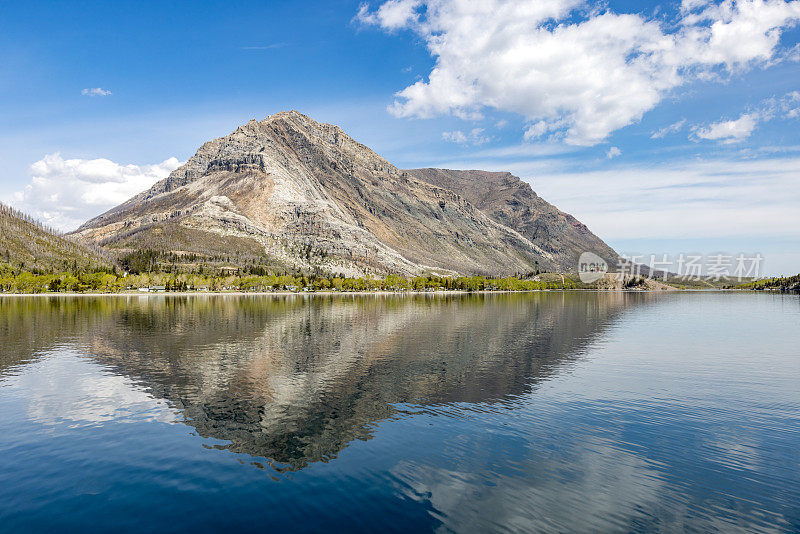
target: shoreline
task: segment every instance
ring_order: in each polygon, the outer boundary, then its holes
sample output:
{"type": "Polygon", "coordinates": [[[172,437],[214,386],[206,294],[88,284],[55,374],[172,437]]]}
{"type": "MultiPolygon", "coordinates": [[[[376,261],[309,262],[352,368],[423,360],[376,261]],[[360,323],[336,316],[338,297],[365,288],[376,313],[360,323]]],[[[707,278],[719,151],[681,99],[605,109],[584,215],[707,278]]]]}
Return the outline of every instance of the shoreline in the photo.
{"type": "Polygon", "coordinates": [[[378,296],[401,295],[453,295],[476,294],[501,294],[572,291],[559,289],[549,289],[547,290],[500,291],[483,290],[479,291],[452,290],[448,291],[316,291],[283,291],[261,292],[227,291],[214,291],[199,292],[195,291],[181,292],[143,292],[133,291],[106,293],[91,293],[73,292],[57,293],[53,292],[37,293],[0,293],[0,297],[75,297],[159,297],[216,296],[316,296],[329,296],[344,295],[361,296],[374,295],[378,296]]]}
{"type": "Polygon", "coordinates": [[[620,293],[645,293],[660,294],[712,292],[782,292],[778,290],[755,290],[747,289],[743,290],[710,288],[696,289],[678,289],[674,291],[626,289],[606,289],[573,288],[569,289],[539,289],[512,291],[492,290],[467,291],[463,290],[431,291],[312,291],[305,292],[299,291],[246,292],[236,291],[199,292],[195,291],[173,292],[146,292],[132,291],[103,293],[99,292],[72,292],[8,293],[0,292],[0,298],[13,297],[165,297],[212,296],[307,296],[334,296],[338,295],[365,296],[369,295],[382,296],[407,296],[430,295],[436,296],[451,295],[484,294],[558,293],[571,292],[620,293]]]}

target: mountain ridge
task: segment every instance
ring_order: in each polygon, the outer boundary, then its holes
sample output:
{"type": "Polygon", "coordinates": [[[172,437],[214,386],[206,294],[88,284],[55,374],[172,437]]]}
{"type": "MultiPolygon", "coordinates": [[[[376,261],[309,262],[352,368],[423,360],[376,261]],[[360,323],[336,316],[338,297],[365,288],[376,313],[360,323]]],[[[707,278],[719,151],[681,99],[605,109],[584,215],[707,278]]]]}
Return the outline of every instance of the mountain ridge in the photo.
{"type": "Polygon", "coordinates": [[[578,262],[577,250],[593,252],[601,257],[610,265],[615,265],[619,256],[614,250],[589,230],[587,226],[571,215],[560,210],[537,195],[530,184],[507,171],[464,170],[433,168],[420,168],[407,170],[422,179],[438,186],[456,191],[496,221],[517,231],[529,240],[553,255],[560,264],[576,267],[578,262]]]}
{"type": "MultiPolygon", "coordinates": [[[[542,247],[526,224],[514,222],[512,216],[522,217],[527,211],[508,207],[478,199],[475,171],[445,171],[446,177],[421,169],[404,172],[332,124],[322,124],[296,111],[275,113],[261,121],[251,120],[228,135],[204,143],[193,157],[151,188],[86,223],[73,233],[83,242],[99,244],[117,252],[146,248],[166,235],[182,235],[179,249],[201,253],[208,243],[238,254],[242,238],[257,243],[252,253],[262,246],[264,255],[287,267],[356,275],[372,272],[379,274],[483,274],[496,275],[546,270],[575,270],[578,255],[557,249],[553,242],[542,240],[542,247]],[[454,191],[456,181],[462,187],[471,181],[474,192],[454,191]]],[[[613,251],[592,233],[588,243],[613,251]]],[[[176,250],[173,241],[158,245],[176,250]]]]}
{"type": "Polygon", "coordinates": [[[44,271],[109,267],[112,263],[97,252],[64,237],[30,217],[0,202],[0,262],[15,268],[44,271]]]}

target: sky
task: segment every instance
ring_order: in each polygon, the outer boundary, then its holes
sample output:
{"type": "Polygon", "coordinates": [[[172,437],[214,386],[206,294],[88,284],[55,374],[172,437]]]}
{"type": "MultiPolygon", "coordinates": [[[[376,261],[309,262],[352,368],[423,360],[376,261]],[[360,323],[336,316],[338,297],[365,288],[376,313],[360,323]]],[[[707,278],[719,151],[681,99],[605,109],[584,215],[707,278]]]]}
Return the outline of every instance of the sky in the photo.
{"type": "Polygon", "coordinates": [[[686,0],[680,1],[500,0],[277,1],[228,1],[222,2],[3,2],[0,14],[0,199],[62,230],[70,230],[148,187],[192,156],[202,142],[231,133],[239,124],[293,108],[319,121],[334,123],[400,168],[437,167],[510,171],[530,183],[538,195],[578,218],[619,252],[631,256],[698,254],[763,255],[760,275],[800,273],[800,0],[686,0]]]}

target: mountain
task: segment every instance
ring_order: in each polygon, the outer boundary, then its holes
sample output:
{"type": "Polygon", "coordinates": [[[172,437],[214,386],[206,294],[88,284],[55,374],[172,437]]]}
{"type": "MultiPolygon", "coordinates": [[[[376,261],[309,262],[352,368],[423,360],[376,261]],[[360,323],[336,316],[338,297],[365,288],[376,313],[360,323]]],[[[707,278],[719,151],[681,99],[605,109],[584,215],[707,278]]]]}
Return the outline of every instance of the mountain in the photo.
{"type": "Polygon", "coordinates": [[[518,232],[551,256],[562,272],[575,270],[579,255],[585,251],[593,252],[603,258],[612,267],[618,263],[618,254],[572,215],[563,212],[537,195],[529,184],[508,172],[492,172],[476,170],[456,170],[425,168],[406,171],[429,183],[458,193],[462,197],[496,221],[518,232]]]}
{"type": "Polygon", "coordinates": [[[77,265],[80,269],[110,266],[111,262],[104,258],[97,252],[63,237],[22,213],[0,203],[0,262],[27,269],[52,270],[72,269],[77,265]]]}
{"type": "Polygon", "coordinates": [[[370,272],[412,275],[422,273],[509,274],[534,271],[537,267],[553,271],[575,270],[582,244],[598,245],[606,255],[614,252],[576,221],[540,200],[517,179],[506,178],[479,183],[480,173],[460,174],[455,171],[402,171],[333,125],[319,123],[293,110],[279,113],[260,121],[252,120],[227,136],[205,143],[192,158],[150,189],[84,224],[75,233],[83,242],[99,244],[120,255],[132,250],[150,249],[248,262],[265,261],[292,269],[315,270],[354,275],[370,272]],[[516,180],[518,190],[504,183],[516,180]]]}

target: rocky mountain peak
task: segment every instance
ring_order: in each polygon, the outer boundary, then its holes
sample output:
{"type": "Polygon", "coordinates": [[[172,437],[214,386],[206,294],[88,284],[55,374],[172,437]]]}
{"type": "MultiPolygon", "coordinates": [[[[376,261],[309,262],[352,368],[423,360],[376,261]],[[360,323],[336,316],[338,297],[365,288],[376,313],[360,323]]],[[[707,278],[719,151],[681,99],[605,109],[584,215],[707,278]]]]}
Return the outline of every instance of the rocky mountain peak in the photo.
{"type": "Polygon", "coordinates": [[[538,266],[560,271],[572,267],[574,248],[587,240],[542,240],[542,236],[573,231],[565,215],[546,203],[534,206],[531,188],[509,173],[428,169],[401,171],[336,126],[317,122],[297,111],[285,111],[245,123],[230,134],[204,144],[193,157],[152,188],[87,223],[76,232],[81,239],[119,249],[163,247],[169,250],[200,251],[212,241],[250,240],[268,256],[293,268],[353,274],[368,272],[508,274],[533,271],[538,266]],[[156,236],[188,234],[196,236],[177,244],[156,236]],[[530,218],[539,212],[548,214],[532,223],[530,218]]]}

